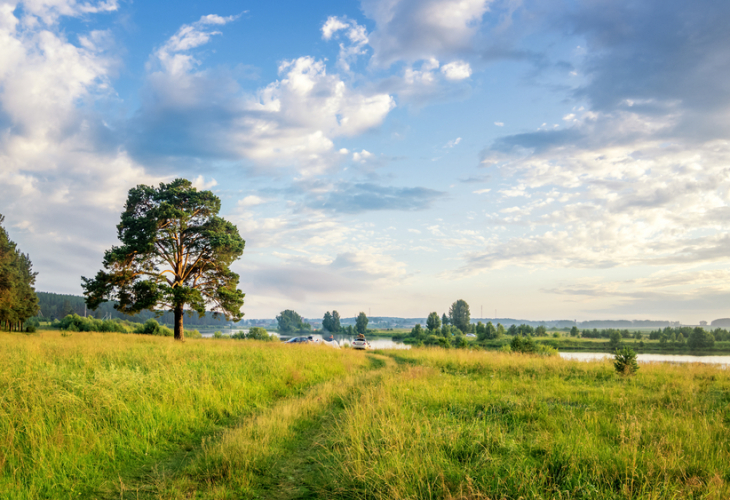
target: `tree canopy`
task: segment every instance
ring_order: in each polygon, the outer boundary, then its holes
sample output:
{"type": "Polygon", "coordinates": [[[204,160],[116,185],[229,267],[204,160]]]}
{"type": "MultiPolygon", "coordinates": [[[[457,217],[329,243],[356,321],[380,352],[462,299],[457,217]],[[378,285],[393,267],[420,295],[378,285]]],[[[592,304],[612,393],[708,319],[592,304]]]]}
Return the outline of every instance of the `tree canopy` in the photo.
{"type": "Polygon", "coordinates": [[[175,312],[174,339],[183,340],[183,312],[186,307],[202,316],[208,310],[236,321],[241,319],[244,295],[238,288],[239,276],[230,269],[230,265],[242,255],[245,244],[235,225],[219,217],[220,199],[210,191],[198,191],[187,179],[177,179],[168,184],[162,183],[157,188],[141,184],[131,189],[117,229],[121,246],[114,246],[105,252],[102,270],[92,279],[81,277],[87,304],[93,310],[105,301],[114,300],[116,309],[126,314],[134,314],[144,310],[167,309],[175,312]]]}
{"type": "Polygon", "coordinates": [[[340,317],[339,313],[335,310],[333,310],[332,313],[326,312],[323,319],[322,324],[323,329],[333,333],[339,332],[341,330],[340,317]]]}
{"type": "Polygon", "coordinates": [[[356,324],[355,329],[360,334],[365,334],[367,330],[367,326],[369,321],[365,313],[364,312],[360,312],[356,320],[356,324]]]}
{"type": "Polygon", "coordinates": [[[431,312],[428,317],[426,323],[428,330],[432,333],[441,328],[441,320],[437,312],[431,312]]]}
{"type": "Polygon", "coordinates": [[[460,299],[451,305],[449,312],[450,323],[463,332],[467,332],[470,324],[470,315],[469,306],[464,300],[460,299]]]}
{"type": "Polygon", "coordinates": [[[37,273],[32,271],[32,264],[29,256],[19,251],[16,244],[10,240],[7,232],[2,226],[5,217],[0,214],[0,325],[9,330],[21,330],[25,321],[38,313],[38,300],[34,288],[37,273]]]}
{"type": "Polygon", "coordinates": [[[311,325],[307,323],[304,323],[303,319],[299,314],[292,310],[284,310],[278,315],[276,317],[279,333],[291,333],[311,330],[311,325]]]}

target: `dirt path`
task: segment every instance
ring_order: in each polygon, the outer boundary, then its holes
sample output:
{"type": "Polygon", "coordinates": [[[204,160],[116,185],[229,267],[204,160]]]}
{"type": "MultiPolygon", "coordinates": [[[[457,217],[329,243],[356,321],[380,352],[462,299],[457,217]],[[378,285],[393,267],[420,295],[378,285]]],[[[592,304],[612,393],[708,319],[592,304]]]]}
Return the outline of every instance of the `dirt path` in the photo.
{"type": "Polygon", "coordinates": [[[389,356],[367,353],[371,369],[347,376],[343,379],[318,384],[299,397],[282,400],[271,407],[204,441],[199,447],[181,450],[143,476],[119,481],[111,491],[103,492],[98,498],[135,499],[178,499],[185,498],[208,499],[248,498],[295,499],[317,498],[316,477],[321,468],[314,458],[328,435],[334,431],[338,417],[348,401],[358,397],[364,388],[380,383],[383,374],[395,368],[395,362],[389,356]]]}

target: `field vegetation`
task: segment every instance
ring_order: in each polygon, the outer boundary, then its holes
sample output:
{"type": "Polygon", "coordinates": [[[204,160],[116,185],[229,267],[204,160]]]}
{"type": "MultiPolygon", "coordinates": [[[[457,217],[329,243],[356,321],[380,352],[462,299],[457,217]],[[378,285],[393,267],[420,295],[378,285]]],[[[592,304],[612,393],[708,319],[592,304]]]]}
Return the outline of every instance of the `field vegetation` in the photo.
{"type": "Polygon", "coordinates": [[[297,351],[279,343],[192,340],[182,343],[151,335],[124,335],[117,333],[100,333],[43,331],[35,335],[0,333],[0,454],[0,496],[4,499],[71,498],[96,498],[116,495],[126,482],[148,474],[166,460],[178,460],[190,450],[199,449],[202,438],[211,439],[219,431],[240,421],[284,398],[297,396],[310,387],[325,381],[332,382],[368,367],[367,359],[346,350],[308,348],[302,345],[297,351]]]}
{"type": "Polygon", "coordinates": [[[35,335],[0,333],[0,491],[9,499],[68,498],[174,499],[305,498],[379,499],[394,498],[526,498],[644,499],[678,498],[724,499],[730,497],[730,375],[724,368],[702,365],[643,364],[638,372],[616,369],[611,361],[585,363],[525,354],[431,348],[369,354],[346,349],[252,341],[192,340],[182,344],[163,337],[128,334],[45,331],[35,335]]]}

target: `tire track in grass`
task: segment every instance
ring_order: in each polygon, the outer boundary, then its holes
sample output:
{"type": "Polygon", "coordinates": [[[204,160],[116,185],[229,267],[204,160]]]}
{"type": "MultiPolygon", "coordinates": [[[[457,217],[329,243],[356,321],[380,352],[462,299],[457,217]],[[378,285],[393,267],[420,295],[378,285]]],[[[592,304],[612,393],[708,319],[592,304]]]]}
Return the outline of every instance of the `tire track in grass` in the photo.
{"type": "Polygon", "coordinates": [[[312,463],[313,451],[319,446],[318,440],[327,426],[342,410],[348,400],[358,396],[363,389],[379,382],[383,373],[393,368],[395,363],[388,357],[377,354],[367,354],[370,364],[369,371],[356,373],[337,380],[323,382],[312,387],[302,397],[288,398],[224,431],[218,435],[204,440],[198,449],[184,450],[156,468],[140,481],[129,480],[125,483],[121,478],[114,491],[108,492],[107,498],[128,499],[177,499],[184,498],[207,499],[273,498],[280,499],[314,498],[310,474],[318,464],[312,463]]]}

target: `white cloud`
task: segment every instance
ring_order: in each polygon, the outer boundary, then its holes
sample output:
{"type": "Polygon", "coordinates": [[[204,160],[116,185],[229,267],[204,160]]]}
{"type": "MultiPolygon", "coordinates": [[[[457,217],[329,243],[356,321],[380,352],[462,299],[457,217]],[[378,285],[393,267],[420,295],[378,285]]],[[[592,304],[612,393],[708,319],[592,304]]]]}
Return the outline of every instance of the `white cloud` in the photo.
{"type": "Polygon", "coordinates": [[[203,175],[198,175],[193,181],[193,186],[199,190],[208,190],[218,185],[218,183],[215,179],[211,178],[207,183],[203,175]]]}
{"type": "Polygon", "coordinates": [[[338,60],[338,65],[345,71],[350,71],[350,64],[356,60],[359,55],[364,55],[369,41],[365,27],[357,24],[356,22],[348,19],[330,16],[321,28],[323,40],[329,40],[337,36],[340,31],[344,31],[344,37],[346,41],[339,44],[340,50],[338,60]]]}
{"type": "Polygon", "coordinates": [[[486,189],[484,189],[473,191],[474,194],[485,194],[490,192],[492,190],[488,188],[486,189]]]}
{"type": "Polygon", "coordinates": [[[323,25],[321,29],[322,33],[322,38],[325,40],[330,40],[335,33],[341,30],[347,29],[350,25],[348,19],[341,19],[336,16],[330,16],[323,25]]]}
{"type": "MultiPolygon", "coordinates": [[[[148,96],[139,118],[141,123],[137,127],[142,148],[157,152],[159,142],[146,129],[146,120],[157,129],[162,121],[168,121],[168,132],[164,142],[171,145],[169,130],[178,133],[180,145],[172,151],[199,149],[198,154],[250,159],[261,165],[277,165],[297,168],[306,175],[322,172],[339,161],[340,155],[334,146],[334,138],[354,136],[379,125],[396,105],[394,99],[386,93],[364,92],[350,86],[337,75],[328,73],[324,62],[308,56],[282,62],[279,67],[280,79],[261,89],[253,95],[242,92],[237,82],[228,75],[195,69],[198,63],[188,52],[174,52],[178,47],[197,47],[208,41],[215,32],[208,31],[208,21],[182,27],[156,54],[162,66],[150,74],[148,96]],[[206,108],[211,121],[201,120],[199,110],[206,108]],[[195,120],[180,120],[189,113],[195,120]],[[217,116],[225,116],[222,122],[217,116]]],[[[357,26],[350,25],[348,35],[357,41],[357,26]]],[[[231,18],[222,18],[219,24],[231,18]]]]}
{"type": "Polygon", "coordinates": [[[591,117],[580,117],[575,128],[563,133],[546,132],[516,136],[515,152],[492,160],[504,179],[515,179],[516,185],[499,191],[505,197],[528,197],[535,200],[529,205],[501,209],[509,218],[492,217],[493,222],[527,228],[521,235],[490,245],[483,251],[471,251],[465,254],[466,263],[461,271],[467,273],[510,265],[564,268],[601,268],[625,266],[658,266],[726,262],[728,256],[723,250],[730,225],[730,170],[730,141],[718,140],[695,144],[675,138],[669,143],[663,135],[667,129],[667,116],[657,117],[625,113],[603,114],[589,113],[591,117]],[[653,137],[660,130],[662,135],[653,137]]]}
{"type": "Polygon", "coordinates": [[[452,58],[470,50],[473,37],[477,33],[482,16],[487,10],[488,0],[362,0],[362,7],[366,16],[375,21],[376,27],[370,36],[370,44],[374,50],[373,62],[386,67],[399,60],[410,62],[433,58],[452,58]]]}
{"type": "Polygon", "coordinates": [[[503,127],[504,125],[504,123],[502,122],[494,122],[494,126],[495,125],[499,127],[503,127]]]}
{"type": "Polygon", "coordinates": [[[160,63],[164,67],[166,72],[172,75],[183,75],[188,72],[199,63],[192,55],[182,53],[208,43],[213,35],[221,35],[221,31],[212,31],[209,26],[221,26],[236,19],[236,16],[224,17],[213,15],[204,15],[196,22],[188,25],[184,25],[157,50],[155,54],[160,63]]]}
{"type": "Polygon", "coordinates": [[[448,141],[444,148],[448,148],[449,149],[454,147],[460,143],[462,139],[463,138],[459,137],[458,138],[448,141]]]}
{"type": "Polygon", "coordinates": [[[366,150],[361,150],[363,151],[353,153],[353,161],[355,162],[364,163],[373,156],[370,152],[366,150]]]}
{"type": "Polygon", "coordinates": [[[264,203],[265,200],[255,195],[249,195],[244,198],[238,202],[237,206],[240,208],[259,205],[264,203]]]}
{"type": "Polygon", "coordinates": [[[447,64],[441,67],[441,71],[447,80],[462,80],[470,77],[472,73],[469,63],[462,61],[456,61],[447,64]]]}

